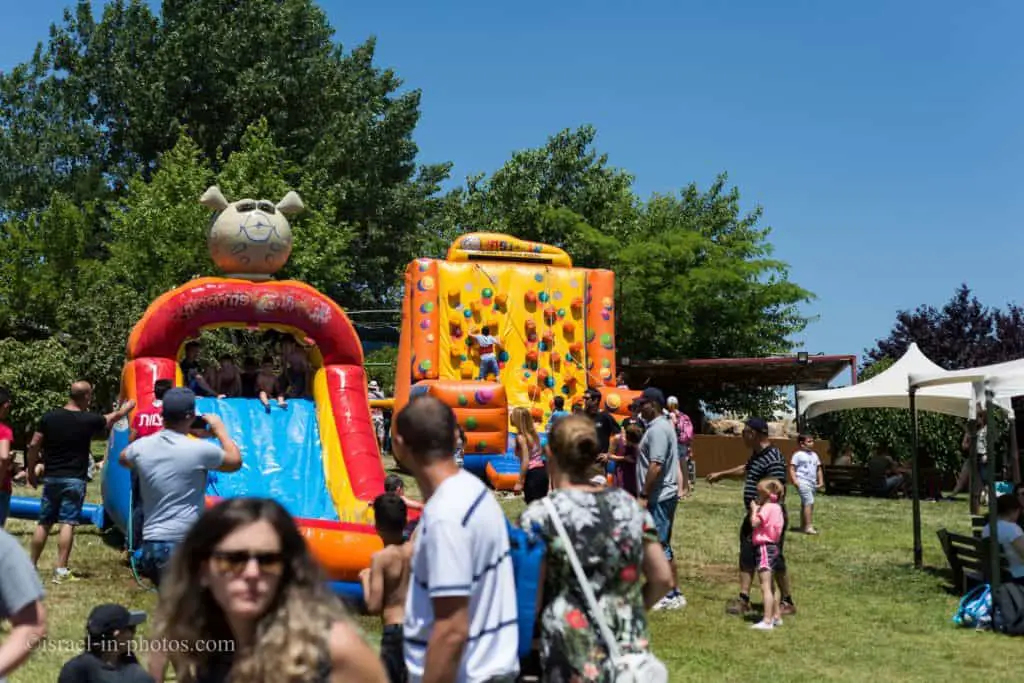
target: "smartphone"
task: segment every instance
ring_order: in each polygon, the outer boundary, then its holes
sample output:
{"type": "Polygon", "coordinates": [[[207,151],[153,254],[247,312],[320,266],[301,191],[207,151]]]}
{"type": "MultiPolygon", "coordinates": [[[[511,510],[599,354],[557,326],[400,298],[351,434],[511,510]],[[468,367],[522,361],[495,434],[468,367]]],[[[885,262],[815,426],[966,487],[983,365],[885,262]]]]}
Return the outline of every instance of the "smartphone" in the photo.
{"type": "Polygon", "coordinates": [[[200,416],[196,416],[191,426],[191,429],[203,430],[208,428],[208,423],[203,416],[199,415],[200,416]]]}

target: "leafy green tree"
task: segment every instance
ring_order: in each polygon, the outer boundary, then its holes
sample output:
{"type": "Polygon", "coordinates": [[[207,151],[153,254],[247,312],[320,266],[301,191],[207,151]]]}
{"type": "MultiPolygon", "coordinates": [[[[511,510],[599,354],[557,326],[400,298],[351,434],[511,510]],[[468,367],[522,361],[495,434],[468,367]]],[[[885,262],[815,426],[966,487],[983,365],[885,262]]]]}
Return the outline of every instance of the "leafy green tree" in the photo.
{"type": "Polygon", "coordinates": [[[0,339],[0,384],[12,393],[12,410],[9,420],[14,432],[16,446],[24,447],[30,430],[34,428],[42,414],[51,409],[63,406],[67,401],[70,384],[75,380],[72,360],[67,349],[54,339],[25,342],[9,339],[0,339]]]}
{"type": "MultiPolygon", "coordinates": [[[[333,41],[333,30],[312,0],[166,0],[158,17],[143,0],[111,0],[97,22],[91,1],[80,0],[27,63],[0,77],[0,202],[11,215],[45,208],[53,191],[64,192],[75,206],[92,201],[106,212],[90,223],[85,253],[88,258],[104,258],[117,209],[108,199],[123,198],[138,174],[146,181],[157,170],[160,156],[173,148],[186,130],[211,170],[218,173],[243,143],[249,125],[265,117],[270,138],[280,145],[283,177],[289,187],[301,190],[329,221],[358,238],[351,241],[327,292],[345,306],[364,305],[395,294],[403,266],[426,247],[423,227],[441,207],[440,183],[447,178],[450,164],[418,166],[412,134],[419,117],[420,91],[397,92],[403,84],[393,71],[374,65],[375,43],[370,40],[346,54],[333,41]]],[[[340,254],[298,254],[294,266],[326,272],[340,254]]]]}
{"type": "Polygon", "coordinates": [[[387,346],[367,353],[365,357],[367,380],[376,380],[386,396],[392,396],[394,391],[395,369],[397,362],[397,347],[387,346]]]}

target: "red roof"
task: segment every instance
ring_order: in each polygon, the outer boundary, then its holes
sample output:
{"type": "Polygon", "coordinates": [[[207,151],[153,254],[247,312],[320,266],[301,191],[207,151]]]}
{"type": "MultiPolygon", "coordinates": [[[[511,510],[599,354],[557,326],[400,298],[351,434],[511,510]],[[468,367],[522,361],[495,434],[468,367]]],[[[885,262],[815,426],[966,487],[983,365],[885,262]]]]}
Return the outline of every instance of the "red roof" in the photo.
{"type": "Polygon", "coordinates": [[[808,355],[805,362],[793,356],[750,358],[647,360],[619,359],[619,369],[625,374],[628,385],[635,388],[651,385],[673,394],[697,387],[716,389],[726,386],[747,386],[758,387],[803,385],[824,386],[845,370],[851,368],[852,382],[856,382],[856,355],[808,355]]]}

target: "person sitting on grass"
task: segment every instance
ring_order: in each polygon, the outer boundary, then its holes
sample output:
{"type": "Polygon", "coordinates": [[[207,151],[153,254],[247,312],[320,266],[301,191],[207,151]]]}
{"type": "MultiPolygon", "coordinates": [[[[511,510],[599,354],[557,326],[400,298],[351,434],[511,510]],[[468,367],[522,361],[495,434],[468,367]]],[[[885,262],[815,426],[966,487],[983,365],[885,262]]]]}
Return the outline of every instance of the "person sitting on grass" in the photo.
{"type": "Polygon", "coordinates": [[[824,489],[823,471],[819,457],[813,449],[814,441],[812,435],[802,434],[797,437],[799,448],[793,456],[788,469],[790,482],[797,487],[801,503],[801,531],[808,534],[814,535],[818,533],[813,525],[814,492],[824,489]]]}
{"type": "Polygon", "coordinates": [[[867,464],[871,484],[877,494],[886,497],[892,497],[906,492],[908,483],[906,475],[906,469],[901,467],[891,456],[888,448],[880,445],[876,447],[867,464]]]}
{"type": "Polygon", "coordinates": [[[753,530],[752,539],[757,561],[757,569],[763,596],[763,620],[752,625],[753,630],[770,630],[782,625],[780,603],[775,597],[773,585],[773,575],[777,568],[780,552],[778,544],[785,522],[782,509],[778,502],[784,490],[782,485],[777,479],[765,478],[757,484],[757,498],[750,503],[750,524],[753,530]]]}
{"type": "MultiPolygon", "coordinates": [[[[1018,524],[1022,510],[1022,505],[1017,495],[1010,493],[999,496],[996,500],[997,524],[997,532],[999,543],[1007,561],[1014,583],[1024,584],[1024,532],[1018,524]]],[[[982,531],[982,538],[987,539],[991,534],[990,525],[986,524],[982,531]]]]}
{"type": "Polygon", "coordinates": [[[405,683],[408,677],[403,655],[403,626],[412,555],[412,544],[406,542],[404,532],[406,524],[407,510],[402,498],[393,493],[385,493],[376,498],[373,505],[377,532],[384,544],[384,549],[373,554],[370,567],[359,572],[364,595],[367,613],[381,616],[382,632],[380,656],[391,683],[405,683]]]}
{"type": "Polygon", "coordinates": [[[84,652],[65,663],[61,670],[57,683],[91,683],[103,681],[117,681],[127,683],[153,683],[154,679],[141,665],[134,654],[136,627],[145,621],[145,613],[131,612],[121,605],[113,604],[104,604],[96,607],[90,612],[87,622],[84,652]]]}

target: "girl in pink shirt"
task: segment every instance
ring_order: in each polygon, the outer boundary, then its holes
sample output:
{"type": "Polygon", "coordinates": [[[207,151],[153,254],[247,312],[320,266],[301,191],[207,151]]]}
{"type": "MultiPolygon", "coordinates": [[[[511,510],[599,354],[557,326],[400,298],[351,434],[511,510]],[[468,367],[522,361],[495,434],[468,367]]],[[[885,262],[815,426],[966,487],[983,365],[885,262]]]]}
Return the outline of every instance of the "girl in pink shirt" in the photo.
{"type": "Polygon", "coordinates": [[[776,478],[761,479],[757,486],[758,498],[750,503],[750,520],[753,531],[752,538],[758,562],[757,571],[760,578],[764,607],[762,620],[751,627],[757,630],[769,630],[782,625],[780,614],[779,603],[773,592],[773,576],[779,555],[778,543],[782,534],[784,523],[783,511],[777,501],[783,492],[782,484],[776,478]]]}

